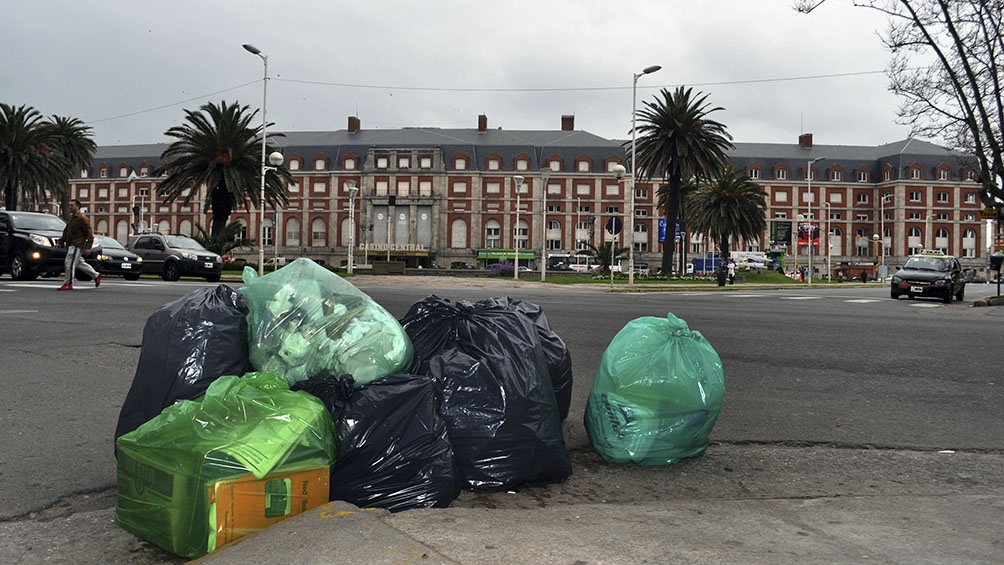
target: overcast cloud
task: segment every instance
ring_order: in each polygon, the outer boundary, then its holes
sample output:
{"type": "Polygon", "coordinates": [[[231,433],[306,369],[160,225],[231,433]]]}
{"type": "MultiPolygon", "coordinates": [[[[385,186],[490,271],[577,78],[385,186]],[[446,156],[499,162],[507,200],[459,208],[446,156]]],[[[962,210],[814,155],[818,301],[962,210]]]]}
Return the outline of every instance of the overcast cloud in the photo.
{"type": "Polygon", "coordinates": [[[30,105],[45,115],[77,116],[92,127],[98,145],[164,142],[166,129],[184,122],[184,110],[223,100],[261,108],[263,62],[240,46],[250,42],[269,57],[268,116],[276,131],[344,130],[349,115],[359,115],[364,129],[413,127],[474,128],[479,114],[487,114],[490,128],[558,130],[561,114],[575,115],[575,128],[617,140],[629,137],[632,73],[654,64],[664,68],[639,80],[639,106],[662,89],[685,85],[708,94],[710,104],[725,108],[714,115],[739,142],[795,143],[800,132],[813,132],[816,144],[877,145],[906,138],[908,129],[895,123],[898,100],[889,91],[885,70],[889,57],[877,35],[886,25],[883,16],[841,0],[831,0],[808,16],[795,13],[789,0],[510,0],[495,2],[467,0],[370,0],[366,2],[307,0],[292,2],[177,0],[171,2],[42,0],[7,3],[0,25],[0,102],[30,105]]]}

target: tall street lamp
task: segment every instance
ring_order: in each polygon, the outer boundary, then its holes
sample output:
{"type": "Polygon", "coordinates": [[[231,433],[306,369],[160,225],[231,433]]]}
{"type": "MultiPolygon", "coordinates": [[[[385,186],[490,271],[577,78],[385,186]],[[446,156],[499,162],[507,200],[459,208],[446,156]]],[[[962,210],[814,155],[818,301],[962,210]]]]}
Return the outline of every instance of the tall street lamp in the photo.
{"type": "Polygon", "coordinates": [[[512,177],[515,185],[516,199],[516,203],[515,220],[513,232],[514,260],[514,280],[518,280],[519,258],[518,236],[519,234],[519,215],[521,203],[520,202],[520,193],[524,178],[524,177],[517,175],[512,177]]]}
{"type": "Polygon", "coordinates": [[[629,252],[628,261],[628,285],[633,287],[634,281],[634,211],[636,167],[636,95],[638,79],[644,75],[653,73],[661,69],[661,65],[652,65],[645,68],[639,73],[633,73],[632,102],[632,124],[631,167],[629,185],[630,195],[628,201],[628,224],[627,228],[629,252]]]}
{"type": "Polygon", "coordinates": [[[268,160],[274,166],[270,168],[266,165],[267,117],[267,101],[268,69],[268,57],[251,44],[242,44],[243,48],[249,52],[260,57],[264,64],[263,96],[262,113],[261,164],[259,210],[259,275],[264,275],[264,259],[265,237],[264,215],[265,201],[266,172],[275,168],[282,163],[282,155],[276,152],[268,156],[268,160]]]}
{"type": "Polygon", "coordinates": [[[540,259],[541,263],[540,268],[540,276],[541,282],[545,282],[547,262],[546,252],[547,248],[547,184],[551,171],[550,167],[542,167],[539,171],[541,175],[542,189],[542,230],[541,253],[540,259]]]}
{"type": "Polygon", "coordinates": [[[354,181],[347,181],[345,183],[349,196],[349,212],[350,226],[348,252],[347,265],[347,274],[353,274],[354,254],[354,235],[356,230],[354,213],[355,211],[355,199],[359,190],[354,181]]]}
{"type": "Polygon", "coordinates": [[[814,231],[812,211],[812,202],[814,199],[811,182],[813,177],[812,166],[815,162],[826,159],[826,157],[818,157],[808,161],[806,175],[809,195],[808,210],[809,237],[808,242],[808,284],[812,285],[813,266],[812,262],[814,243],[814,231]]]}

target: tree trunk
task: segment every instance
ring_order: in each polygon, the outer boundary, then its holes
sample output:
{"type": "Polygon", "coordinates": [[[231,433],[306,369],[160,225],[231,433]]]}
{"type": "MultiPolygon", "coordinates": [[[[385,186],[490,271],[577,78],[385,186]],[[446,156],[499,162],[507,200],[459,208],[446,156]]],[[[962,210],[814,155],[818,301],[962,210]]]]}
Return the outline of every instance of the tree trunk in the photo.
{"type": "Polygon", "coordinates": [[[669,190],[667,194],[665,216],[666,223],[665,234],[663,245],[662,271],[664,275],[670,275],[673,271],[673,262],[675,247],[675,227],[680,208],[680,200],[681,182],[679,177],[669,179],[669,190]]]}

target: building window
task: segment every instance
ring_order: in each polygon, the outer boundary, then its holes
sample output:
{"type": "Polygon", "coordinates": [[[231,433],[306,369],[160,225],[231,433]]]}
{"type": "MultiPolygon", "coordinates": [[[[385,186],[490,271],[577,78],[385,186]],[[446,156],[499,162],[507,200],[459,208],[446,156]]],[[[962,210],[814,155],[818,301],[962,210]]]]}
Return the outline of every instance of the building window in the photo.
{"type": "Polygon", "coordinates": [[[419,196],[425,197],[432,196],[432,181],[419,181],[419,196]]]}
{"type": "Polygon", "coordinates": [[[501,170],[501,163],[499,159],[489,159],[487,166],[488,170],[493,171],[501,170]]]}
{"type": "Polygon", "coordinates": [[[976,215],[974,214],[965,214],[964,219],[965,217],[965,221],[970,222],[976,221],[976,215]]]}
{"type": "Polygon", "coordinates": [[[648,201],[649,188],[635,188],[635,201],[648,201]]]}
{"type": "Polygon", "coordinates": [[[966,193],[964,196],[964,202],[968,204],[975,204],[977,201],[977,197],[976,193],[966,193]]]}
{"type": "Polygon", "coordinates": [[[974,170],[967,170],[966,175],[966,180],[969,181],[975,181],[976,179],[976,174],[974,170]]]}
{"type": "Polygon", "coordinates": [[[866,171],[860,171],[859,170],[857,180],[858,178],[858,182],[868,182],[869,180],[869,173],[866,171]]]}
{"type": "Polygon", "coordinates": [[[326,246],[326,228],[324,220],[321,218],[315,218],[311,224],[311,246],[316,247],[322,247],[326,246]]]}
{"type": "Polygon", "coordinates": [[[751,179],[756,180],[760,178],[760,172],[759,168],[755,167],[750,167],[747,172],[747,176],[751,179]]]}
{"type": "Polygon", "coordinates": [[[404,180],[399,180],[397,183],[397,196],[408,196],[410,193],[410,181],[404,180]]]}
{"type": "Polygon", "coordinates": [[[321,158],[317,158],[319,159],[316,159],[314,165],[314,169],[319,171],[321,170],[325,170],[326,168],[326,163],[325,159],[321,158]]]}
{"type": "Polygon", "coordinates": [[[387,169],[389,166],[389,160],[386,156],[381,156],[376,158],[376,169],[387,169]]]}
{"type": "Polygon", "coordinates": [[[648,209],[643,207],[639,208],[635,208],[635,216],[638,217],[647,217],[648,215],[648,209]]]}
{"type": "Polygon", "coordinates": [[[914,167],[910,169],[910,178],[914,180],[919,180],[921,177],[921,169],[918,167],[914,167]]]}
{"type": "Polygon", "coordinates": [[[529,168],[529,164],[528,160],[524,159],[517,159],[515,165],[517,171],[527,171],[529,168]]]}
{"type": "Polygon", "coordinates": [[[326,192],[326,183],[324,182],[315,182],[313,185],[313,192],[316,193],[322,193],[326,192]]]}
{"type": "Polygon", "coordinates": [[[591,193],[591,185],[587,184],[576,184],[576,196],[589,196],[591,193]]]}
{"type": "Polygon", "coordinates": [[[648,252],[648,226],[643,224],[635,224],[634,229],[633,247],[636,252],[648,252]]]}
{"type": "Polygon", "coordinates": [[[938,192],[937,195],[937,202],[941,203],[945,203],[949,202],[949,193],[947,192],[938,192]]]}
{"type": "Polygon", "coordinates": [[[119,177],[128,177],[128,172],[129,172],[127,167],[120,167],[119,172],[119,177]]]}
{"type": "Polygon", "coordinates": [[[938,170],[938,180],[948,180],[949,177],[948,170],[943,168],[938,170]]]}
{"type": "Polygon", "coordinates": [[[356,159],[350,157],[343,160],[343,168],[346,170],[356,170],[356,159]]]}
{"type": "Polygon", "coordinates": [[[883,171],[883,177],[884,181],[890,181],[892,177],[891,170],[887,169],[883,171]]]}
{"type": "Polygon", "coordinates": [[[839,170],[833,169],[835,170],[831,170],[830,179],[831,181],[838,182],[842,180],[842,172],[839,170]]]}
{"type": "Polygon", "coordinates": [[[779,203],[788,202],[788,191],[779,191],[774,193],[774,200],[779,203]]]}
{"type": "Polygon", "coordinates": [[[559,172],[561,169],[561,161],[556,159],[553,159],[548,162],[548,165],[553,172],[559,172]]]}
{"type": "Polygon", "coordinates": [[[910,212],[908,216],[909,219],[921,219],[921,213],[919,212],[910,212]]]}
{"type": "Polygon", "coordinates": [[[485,186],[485,192],[488,194],[501,194],[501,182],[488,182],[485,186]]]}
{"type": "Polygon", "coordinates": [[[426,156],[422,156],[420,159],[420,168],[425,169],[432,169],[432,157],[426,156]]]}
{"type": "Polygon", "coordinates": [[[909,196],[909,200],[912,202],[920,202],[922,199],[922,195],[920,191],[911,191],[909,196]]]}
{"type": "Polygon", "coordinates": [[[556,183],[548,183],[546,195],[556,195],[560,197],[562,193],[562,184],[556,183]]]}
{"type": "Polygon", "coordinates": [[[384,196],[388,194],[389,190],[389,182],[385,180],[379,180],[375,182],[375,195],[384,196]]]}
{"type": "Polygon", "coordinates": [[[858,193],[856,196],[856,203],[859,204],[865,204],[869,202],[869,195],[866,193],[858,193]]]}
{"type": "Polygon", "coordinates": [[[484,243],[486,248],[496,249],[501,248],[501,230],[499,222],[493,219],[487,221],[485,225],[485,239],[484,243]]]}
{"type": "Polygon", "coordinates": [[[453,185],[452,185],[454,193],[463,194],[467,193],[467,181],[454,181],[453,185]]]}
{"type": "Polygon", "coordinates": [[[617,184],[609,184],[605,185],[605,194],[609,196],[615,196],[620,194],[620,187],[619,183],[617,184]]]}
{"type": "Polygon", "coordinates": [[[398,156],[398,169],[406,169],[410,168],[410,156],[398,156]]]}
{"type": "Polygon", "coordinates": [[[590,172],[590,162],[587,160],[579,160],[576,164],[576,168],[578,172],[586,173],[590,172]]]}
{"type": "Polygon", "coordinates": [[[298,246],[300,241],[299,234],[300,236],[300,228],[299,221],[295,218],[290,218],[287,222],[285,231],[286,241],[286,245],[294,246],[298,246]]]}
{"type": "Polygon", "coordinates": [[[605,208],[606,213],[609,214],[618,214],[619,212],[619,207],[615,205],[610,205],[605,208]]]}
{"type": "Polygon", "coordinates": [[[104,167],[103,167],[99,169],[99,177],[102,178],[107,178],[108,176],[108,169],[104,167]]]}
{"type": "Polygon", "coordinates": [[[300,169],[300,165],[299,160],[293,159],[291,159],[288,163],[288,169],[291,171],[296,171],[300,169]]]}
{"type": "Polygon", "coordinates": [[[775,172],[775,178],[778,180],[786,180],[787,178],[787,170],[782,168],[778,168],[775,172]]]}
{"type": "Polygon", "coordinates": [[[947,221],[949,218],[949,214],[945,212],[941,212],[941,213],[936,214],[936,219],[944,221],[947,221]]]}
{"type": "Polygon", "coordinates": [[[455,170],[466,170],[467,166],[467,162],[465,158],[461,157],[457,157],[454,161],[454,166],[455,170]]]}

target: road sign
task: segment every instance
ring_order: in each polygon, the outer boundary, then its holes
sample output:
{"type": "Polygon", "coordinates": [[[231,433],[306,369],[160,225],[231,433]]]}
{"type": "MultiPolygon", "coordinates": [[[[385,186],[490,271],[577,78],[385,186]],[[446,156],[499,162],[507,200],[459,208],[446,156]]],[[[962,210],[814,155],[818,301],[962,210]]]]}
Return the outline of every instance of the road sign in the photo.
{"type": "Polygon", "coordinates": [[[623,221],[618,217],[612,217],[605,223],[605,230],[612,235],[616,235],[620,233],[623,227],[623,221]]]}
{"type": "Polygon", "coordinates": [[[992,208],[984,208],[980,210],[980,219],[987,220],[992,220],[997,219],[998,215],[996,209],[992,208]]]}

